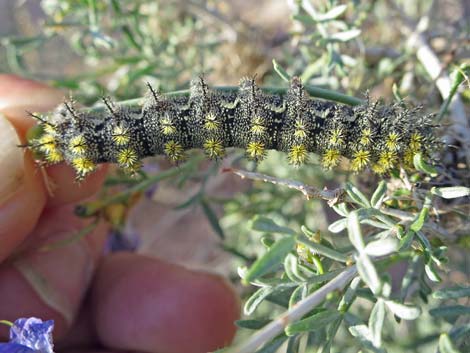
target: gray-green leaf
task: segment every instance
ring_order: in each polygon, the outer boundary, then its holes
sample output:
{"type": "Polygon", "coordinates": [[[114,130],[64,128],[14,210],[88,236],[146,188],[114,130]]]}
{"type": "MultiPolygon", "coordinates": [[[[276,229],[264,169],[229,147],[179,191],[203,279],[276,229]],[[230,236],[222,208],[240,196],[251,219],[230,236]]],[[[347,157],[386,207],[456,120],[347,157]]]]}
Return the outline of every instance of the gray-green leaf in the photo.
{"type": "Polygon", "coordinates": [[[385,317],[385,305],[383,300],[379,298],[373,308],[371,312],[368,325],[372,340],[374,346],[379,348],[382,344],[382,330],[385,317]]]}
{"type": "Polygon", "coordinates": [[[282,234],[295,235],[295,232],[291,229],[287,227],[281,226],[277,224],[272,220],[266,217],[260,216],[255,216],[252,221],[251,229],[262,232],[271,233],[278,233],[282,234]]]}
{"type": "Polygon", "coordinates": [[[371,198],[371,204],[373,208],[379,208],[381,205],[383,200],[386,195],[387,188],[387,184],[383,179],[379,184],[371,198]]]}
{"type": "Polygon", "coordinates": [[[244,311],[245,315],[251,315],[256,309],[266,298],[268,296],[274,291],[272,287],[263,287],[259,289],[249,297],[244,306],[244,311]]]}
{"type": "Polygon", "coordinates": [[[470,188],[462,186],[455,186],[451,187],[448,187],[432,188],[431,191],[433,194],[441,197],[446,199],[450,199],[468,196],[470,196],[470,188]]]}
{"type": "Polygon", "coordinates": [[[461,286],[460,286],[458,287],[444,288],[436,291],[433,293],[433,297],[437,299],[454,299],[464,297],[470,297],[470,286],[465,287],[461,286]]]}
{"type": "Polygon", "coordinates": [[[325,328],[329,324],[336,320],[336,319],[342,315],[338,311],[329,309],[324,311],[317,313],[307,318],[301,320],[290,325],[286,327],[285,331],[288,336],[291,336],[298,333],[305,332],[313,331],[325,328]]]}
{"type": "Polygon", "coordinates": [[[292,250],[296,242],[293,236],[283,238],[276,242],[267,250],[265,254],[256,260],[247,272],[245,278],[242,280],[247,283],[270,272],[276,268],[284,259],[287,254],[292,250]]]}
{"type": "Polygon", "coordinates": [[[410,305],[402,304],[395,301],[389,300],[388,300],[384,302],[387,306],[396,316],[405,320],[414,320],[419,317],[421,313],[421,309],[419,307],[410,305]]]}

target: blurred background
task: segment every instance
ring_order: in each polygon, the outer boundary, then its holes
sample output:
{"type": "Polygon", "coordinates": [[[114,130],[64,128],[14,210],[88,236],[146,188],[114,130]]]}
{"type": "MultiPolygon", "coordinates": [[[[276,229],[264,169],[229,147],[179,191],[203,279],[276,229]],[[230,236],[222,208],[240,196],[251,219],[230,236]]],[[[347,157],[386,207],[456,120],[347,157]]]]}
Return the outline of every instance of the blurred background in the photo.
{"type": "MultiPolygon", "coordinates": [[[[363,1],[303,0],[215,1],[139,0],[129,1],[107,0],[0,0],[0,71],[46,82],[71,94],[83,105],[91,106],[106,94],[117,101],[144,96],[147,81],[156,89],[165,92],[187,88],[191,78],[203,72],[210,85],[237,85],[241,77],[254,75],[261,86],[287,86],[273,67],[273,60],[290,74],[300,76],[303,83],[330,89],[361,98],[366,95],[392,102],[402,98],[414,105],[423,104],[423,113],[437,113],[446,99],[458,68],[470,63],[470,2],[465,0],[377,0],[363,1]]],[[[109,251],[130,249],[196,268],[220,272],[238,282],[237,267],[251,262],[265,248],[246,225],[255,214],[262,214],[296,230],[302,225],[327,233],[328,226],[339,218],[323,201],[306,201],[297,191],[263,183],[251,183],[220,172],[224,166],[238,166],[255,171],[256,166],[240,159],[244,154],[234,150],[221,165],[205,162],[189,174],[161,183],[124,205],[110,235],[109,251]]],[[[453,148],[446,149],[439,158],[445,172],[434,181],[437,185],[470,185],[469,82],[463,83],[439,124],[439,133],[453,148]]],[[[333,188],[351,179],[362,189],[372,193],[380,178],[372,174],[350,175],[345,169],[323,172],[312,156],[312,164],[296,169],[289,166],[282,154],[273,152],[256,170],[281,178],[291,178],[313,185],[333,188]]],[[[458,211],[444,214],[439,221],[452,237],[451,262],[446,266],[445,283],[469,284],[470,260],[468,251],[470,247],[469,204],[461,202],[441,207],[458,211]]],[[[417,323],[386,326],[389,352],[428,352],[442,328],[450,327],[448,321],[436,321],[427,313],[417,323]]],[[[147,160],[144,169],[150,175],[169,168],[169,164],[159,158],[147,160]]],[[[353,352],[346,332],[341,332],[334,351],[353,352]]],[[[344,238],[336,235],[328,239],[337,247],[345,243],[344,238]]],[[[243,296],[251,295],[252,289],[239,287],[243,296]]],[[[271,311],[267,305],[259,311],[259,318],[271,311]]],[[[117,173],[115,180],[124,182],[125,177],[117,173]]],[[[358,311],[371,310],[367,303],[358,311]]],[[[398,266],[397,273],[407,270],[398,266]]]]}

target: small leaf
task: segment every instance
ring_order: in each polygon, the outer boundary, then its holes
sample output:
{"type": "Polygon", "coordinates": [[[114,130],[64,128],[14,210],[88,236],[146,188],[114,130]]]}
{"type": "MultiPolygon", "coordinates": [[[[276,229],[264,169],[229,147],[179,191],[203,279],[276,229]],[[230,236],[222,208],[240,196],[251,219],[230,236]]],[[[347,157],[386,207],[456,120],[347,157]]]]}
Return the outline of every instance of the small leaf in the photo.
{"type": "Polygon", "coordinates": [[[271,320],[267,319],[259,319],[255,320],[254,319],[250,320],[239,320],[235,321],[235,325],[240,328],[243,328],[252,330],[256,330],[260,329],[266,325],[267,324],[271,322],[271,320]]]}
{"type": "Polygon", "coordinates": [[[279,65],[275,59],[272,60],[273,67],[276,72],[285,82],[289,82],[290,80],[290,76],[283,67],[279,65]]]}
{"type": "Polygon", "coordinates": [[[387,184],[383,179],[379,184],[371,198],[371,203],[372,207],[378,209],[381,205],[385,196],[386,196],[387,186],[387,184]]]}
{"type": "Polygon", "coordinates": [[[342,203],[335,205],[332,207],[335,212],[344,217],[348,217],[347,216],[349,212],[347,208],[346,203],[342,202],[342,203]]]}
{"type": "Polygon", "coordinates": [[[249,297],[245,303],[244,308],[244,314],[247,315],[251,315],[256,309],[274,290],[272,287],[262,287],[259,289],[249,297]]]}
{"type": "Polygon", "coordinates": [[[212,228],[215,232],[221,239],[225,238],[224,232],[218,220],[218,218],[206,200],[202,199],[200,203],[205,214],[212,228]]]}
{"type": "Polygon", "coordinates": [[[305,298],[308,293],[308,289],[306,285],[299,285],[292,293],[289,300],[289,308],[291,308],[300,301],[305,298]]]}
{"type": "Polygon", "coordinates": [[[372,335],[369,329],[366,325],[362,324],[358,324],[360,325],[349,326],[349,330],[352,335],[357,338],[363,347],[375,353],[386,353],[383,349],[375,347],[373,344],[372,339],[372,335]]]}
{"type": "Polygon", "coordinates": [[[332,344],[339,328],[343,320],[343,316],[340,316],[338,319],[331,324],[327,332],[327,335],[328,339],[321,352],[324,353],[330,353],[331,347],[332,344]]]}
{"type": "Polygon", "coordinates": [[[421,153],[418,153],[414,155],[413,162],[416,169],[430,175],[431,177],[435,177],[439,175],[437,171],[434,167],[429,165],[425,162],[421,153]]]}
{"type": "Polygon", "coordinates": [[[285,353],[298,353],[299,351],[300,338],[298,335],[294,335],[288,339],[287,347],[286,348],[285,353]]]}
{"type": "Polygon", "coordinates": [[[411,230],[416,233],[416,232],[420,231],[427,219],[429,212],[430,207],[431,209],[432,197],[430,193],[428,193],[425,198],[424,201],[423,207],[419,213],[418,216],[410,226],[411,230]]]}
{"type": "Polygon", "coordinates": [[[464,297],[470,297],[470,286],[465,287],[461,286],[462,287],[457,287],[445,288],[438,290],[433,293],[433,297],[437,299],[454,299],[464,297]]]}
{"type": "Polygon", "coordinates": [[[277,233],[282,234],[295,235],[295,232],[291,229],[287,227],[277,225],[274,221],[266,217],[259,216],[255,216],[252,222],[251,228],[254,230],[262,232],[271,233],[277,233]]]}
{"type": "Polygon", "coordinates": [[[415,235],[415,232],[409,230],[404,237],[400,240],[399,251],[403,251],[408,249],[411,245],[415,235]]]}
{"type": "Polygon", "coordinates": [[[455,186],[451,187],[432,188],[431,191],[433,194],[446,199],[452,199],[462,197],[470,196],[470,188],[461,186],[455,186]]]}
{"type": "Polygon", "coordinates": [[[348,257],[348,256],[337,251],[331,248],[321,244],[312,242],[305,237],[304,236],[300,236],[297,238],[298,242],[299,242],[307,246],[313,253],[322,255],[328,258],[345,263],[347,261],[348,257]]]}
{"type": "Polygon", "coordinates": [[[318,14],[312,15],[313,20],[317,22],[322,22],[329,21],[335,19],[340,16],[346,11],[347,7],[347,5],[343,4],[344,5],[339,5],[333,8],[327,12],[322,14],[318,14]]]}
{"type": "Polygon", "coordinates": [[[250,268],[246,274],[244,282],[247,283],[270,272],[276,268],[284,259],[287,254],[292,250],[296,242],[295,237],[286,237],[281,239],[272,245],[263,256],[257,259],[250,268]]]}
{"type": "Polygon", "coordinates": [[[382,330],[384,322],[385,316],[385,305],[383,300],[379,298],[373,308],[371,312],[368,325],[372,338],[372,342],[374,346],[380,348],[382,344],[382,330]]]}
{"type": "Polygon", "coordinates": [[[400,93],[398,86],[395,81],[392,86],[392,92],[394,96],[396,101],[398,102],[402,102],[404,100],[401,94],[400,93]]]}
{"type": "Polygon", "coordinates": [[[352,184],[348,182],[346,185],[345,189],[348,195],[351,199],[354,202],[366,208],[372,207],[369,201],[365,195],[357,188],[352,184]]]}
{"type": "Polygon", "coordinates": [[[349,240],[359,253],[363,252],[365,248],[365,244],[363,239],[361,230],[359,222],[359,215],[357,211],[349,213],[347,220],[348,224],[347,222],[349,240]]]}
{"type": "Polygon", "coordinates": [[[380,293],[381,287],[382,285],[376,270],[372,262],[366,253],[362,253],[356,259],[356,263],[358,272],[362,279],[369,287],[374,294],[380,293]]]}
{"type": "Polygon", "coordinates": [[[394,238],[385,238],[387,239],[382,239],[371,242],[367,244],[365,248],[365,252],[370,256],[378,257],[388,255],[397,251],[399,246],[398,240],[394,238]]]}
{"type": "Polygon", "coordinates": [[[257,353],[274,353],[278,351],[279,347],[281,347],[286,340],[287,340],[287,336],[283,336],[275,338],[273,340],[267,343],[260,349],[255,352],[257,353]]]}
{"type": "Polygon", "coordinates": [[[440,353],[460,353],[460,352],[453,344],[449,336],[445,333],[444,333],[440,335],[439,342],[439,349],[440,353]]]}
{"type": "Polygon", "coordinates": [[[429,312],[432,316],[439,317],[452,318],[457,317],[461,315],[469,315],[470,313],[470,307],[462,305],[454,305],[450,306],[443,306],[436,308],[430,310],[429,312]]]}
{"type": "Polygon", "coordinates": [[[466,71],[468,72],[470,67],[468,63],[463,63],[451,73],[452,83],[448,96],[441,106],[439,113],[436,119],[436,122],[439,123],[442,119],[448,108],[461,83],[468,79],[466,71]]]}
{"type": "Polygon", "coordinates": [[[347,228],[348,221],[347,218],[343,218],[331,224],[328,228],[329,231],[336,234],[336,233],[340,233],[342,231],[347,228]]]}
{"type": "Polygon", "coordinates": [[[303,282],[308,278],[300,271],[299,266],[298,258],[292,254],[287,254],[287,255],[284,260],[284,266],[285,272],[289,279],[293,282],[303,282]]]}
{"type": "Polygon", "coordinates": [[[339,312],[335,310],[330,309],[314,314],[311,316],[294,323],[286,327],[285,331],[288,336],[291,336],[298,333],[313,331],[321,329],[324,329],[327,325],[331,323],[341,316],[339,312]]]}
{"type": "Polygon", "coordinates": [[[355,299],[357,290],[361,281],[360,277],[355,277],[351,282],[340,302],[338,305],[338,309],[341,313],[345,313],[355,299]]]}
{"type": "Polygon", "coordinates": [[[425,272],[427,276],[431,281],[436,282],[441,282],[441,279],[434,267],[433,263],[430,260],[430,262],[425,264],[425,272]]]}
{"type": "Polygon", "coordinates": [[[361,30],[356,28],[354,28],[349,30],[332,34],[326,39],[330,41],[335,41],[346,42],[351,40],[357,37],[361,34],[361,30]]]}
{"type": "Polygon", "coordinates": [[[421,313],[421,309],[420,308],[415,306],[402,304],[395,301],[389,300],[388,300],[384,302],[390,310],[398,317],[405,320],[414,320],[419,317],[421,313]]]}

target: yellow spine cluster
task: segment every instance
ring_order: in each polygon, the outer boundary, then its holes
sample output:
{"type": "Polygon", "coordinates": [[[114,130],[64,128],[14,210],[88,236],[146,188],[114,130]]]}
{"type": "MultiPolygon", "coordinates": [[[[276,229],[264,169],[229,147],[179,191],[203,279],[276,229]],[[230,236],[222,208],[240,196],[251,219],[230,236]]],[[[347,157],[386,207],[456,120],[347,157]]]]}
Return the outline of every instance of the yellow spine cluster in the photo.
{"type": "Polygon", "coordinates": [[[128,144],[130,140],[128,129],[125,128],[121,126],[116,126],[113,130],[112,134],[112,138],[114,143],[119,146],[122,146],[128,144]]]}
{"type": "Polygon", "coordinates": [[[246,151],[248,157],[253,160],[260,160],[264,158],[266,154],[266,151],[264,143],[260,142],[253,141],[248,144],[246,151]]]}
{"type": "Polygon", "coordinates": [[[88,158],[83,156],[75,157],[72,161],[72,165],[76,171],[79,178],[82,178],[96,169],[96,164],[88,158]]]}
{"type": "Polygon", "coordinates": [[[390,151],[396,151],[399,149],[399,145],[398,143],[400,138],[398,134],[396,132],[392,132],[388,134],[386,142],[386,148],[390,151]]]}
{"type": "Polygon", "coordinates": [[[219,119],[211,112],[206,115],[204,125],[205,128],[210,131],[214,131],[219,129],[221,124],[220,123],[220,119],[219,119]]]}
{"type": "Polygon", "coordinates": [[[253,118],[253,122],[251,128],[251,132],[255,135],[262,135],[266,132],[266,128],[264,119],[258,116],[256,116],[253,118]]]}
{"type": "Polygon", "coordinates": [[[370,152],[366,150],[359,150],[354,153],[351,163],[350,169],[355,172],[358,172],[362,170],[369,164],[370,160],[370,152]]]}
{"type": "Polygon", "coordinates": [[[71,152],[77,155],[84,155],[86,152],[87,147],[86,146],[86,141],[83,135],[77,135],[70,140],[69,144],[69,148],[71,152]]]}
{"type": "Polygon", "coordinates": [[[370,128],[365,128],[367,129],[362,130],[361,135],[359,142],[359,144],[366,147],[367,146],[371,143],[371,140],[372,132],[370,128]]]}
{"type": "Polygon", "coordinates": [[[50,133],[47,133],[38,140],[39,150],[44,153],[46,161],[53,164],[61,162],[64,158],[62,152],[58,149],[57,142],[51,127],[50,128],[50,133]]]}
{"type": "Polygon", "coordinates": [[[221,140],[217,138],[209,138],[204,142],[203,146],[206,154],[209,158],[214,159],[219,159],[224,157],[225,155],[225,150],[223,146],[223,144],[221,140]]]}
{"type": "Polygon", "coordinates": [[[413,166],[413,160],[415,155],[421,151],[422,143],[422,136],[418,133],[413,133],[411,136],[410,141],[405,151],[404,156],[404,160],[405,166],[409,168],[413,166]]]}
{"type": "Polygon", "coordinates": [[[307,162],[308,156],[308,152],[304,144],[299,144],[291,147],[288,154],[288,159],[290,163],[296,166],[299,166],[307,162]]]}
{"type": "Polygon", "coordinates": [[[129,147],[127,147],[117,152],[117,161],[120,167],[129,172],[134,172],[140,167],[140,163],[139,158],[135,150],[129,147]]]}
{"type": "Polygon", "coordinates": [[[160,122],[160,129],[163,135],[171,135],[175,133],[176,132],[176,128],[175,126],[169,117],[163,117],[160,122]]]}
{"type": "Polygon", "coordinates": [[[330,149],[326,149],[324,153],[323,152],[322,164],[325,169],[330,169],[338,165],[341,157],[341,154],[339,150],[334,148],[328,148],[330,149]]]}
{"type": "Polygon", "coordinates": [[[171,140],[164,144],[164,151],[167,157],[170,161],[175,163],[178,162],[183,161],[185,158],[184,150],[183,146],[179,143],[173,140],[171,140]]]}
{"type": "Polygon", "coordinates": [[[295,123],[295,127],[294,136],[301,139],[305,139],[307,136],[306,128],[306,124],[304,122],[300,117],[295,123]]]}

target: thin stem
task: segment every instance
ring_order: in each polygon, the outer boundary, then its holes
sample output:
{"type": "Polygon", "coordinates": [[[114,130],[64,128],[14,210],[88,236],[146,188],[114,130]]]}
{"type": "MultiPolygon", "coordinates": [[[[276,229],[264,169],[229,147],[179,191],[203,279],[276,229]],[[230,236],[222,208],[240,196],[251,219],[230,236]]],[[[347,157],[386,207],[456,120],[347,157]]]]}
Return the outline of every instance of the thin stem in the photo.
{"type": "MultiPolygon", "coordinates": [[[[365,102],[358,98],[322,88],[306,85],[305,90],[313,97],[329,100],[349,105],[359,105],[365,102]]],[[[270,86],[261,87],[261,89],[267,93],[281,95],[286,95],[288,88],[284,87],[270,86]]],[[[141,107],[144,98],[141,97],[118,102],[116,103],[122,106],[133,107],[141,107]]],[[[214,86],[213,89],[219,92],[232,93],[238,92],[239,88],[238,86],[214,86]]],[[[187,89],[164,93],[163,95],[168,97],[189,96],[191,91],[187,89]]],[[[105,110],[107,108],[102,104],[98,104],[95,106],[90,108],[86,108],[85,111],[94,112],[100,112],[105,110]]]]}
{"type": "Polygon", "coordinates": [[[356,274],[358,272],[355,265],[348,268],[316,291],[311,294],[281,315],[276,319],[257,332],[247,340],[227,351],[227,353],[250,353],[254,352],[263,344],[271,340],[279,334],[291,323],[300,319],[323,301],[329,293],[338,290],[342,290],[356,274]]]}
{"type": "Polygon", "coordinates": [[[37,251],[43,252],[55,250],[61,248],[79,240],[91,233],[95,229],[99,222],[98,218],[91,223],[70,236],[48,244],[41,246],[37,251]]]}
{"type": "Polygon", "coordinates": [[[227,168],[222,171],[225,172],[230,172],[237,175],[243,179],[247,178],[248,179],[272,183],[272,184],[285,186],[300,191],[307,199],[316,198],[322,199],[328,202],[329,206],[333,206],[345,200],[345,190],[341,188],[330,190],[325,189],[321,190],[309,185],[307,185],[297,181],[289,179],[278,178],[259,173],[246,171],[232,168],[227,168]]]}
{"type": "Polygon", "coordinates": [[[7,320],[0,320],[0,324],[2,324],[12,327],[13,325],[13,323],[7,320]]]}

